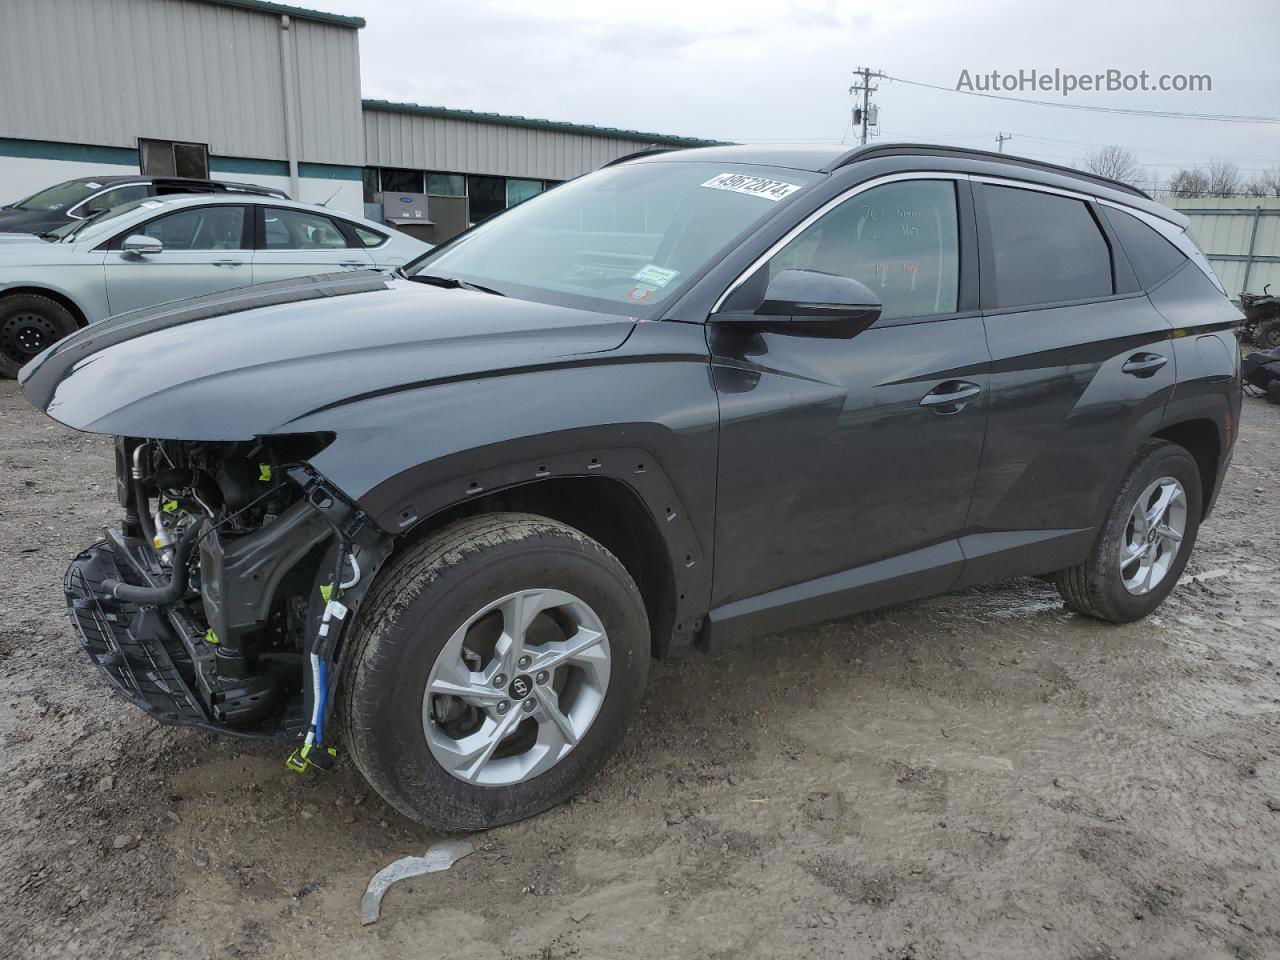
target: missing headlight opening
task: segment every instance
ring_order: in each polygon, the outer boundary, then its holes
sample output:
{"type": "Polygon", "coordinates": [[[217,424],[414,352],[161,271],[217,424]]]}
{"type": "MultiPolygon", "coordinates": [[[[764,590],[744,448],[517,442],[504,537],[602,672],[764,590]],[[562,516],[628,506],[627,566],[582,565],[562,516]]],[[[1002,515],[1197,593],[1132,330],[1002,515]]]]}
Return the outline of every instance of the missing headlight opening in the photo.
{"type": "Polygon", "coordinates": [[[342,620],[369,583],[361,569],[375,569],[387,550],[380,533],[305,463],[332,440],[327,434],[267,436],[244,442],[199,442],[118,438],[116,462],[123,523],[73,561],[65,581],[73,619],[91,653],[123,694],[161,720],[250,736],[301,738],[305,746],[289,761],[294,770],[327,763],[331,751],[322,748],[325,716],[336,671],[327,669],[338,653],[342,620]]]}

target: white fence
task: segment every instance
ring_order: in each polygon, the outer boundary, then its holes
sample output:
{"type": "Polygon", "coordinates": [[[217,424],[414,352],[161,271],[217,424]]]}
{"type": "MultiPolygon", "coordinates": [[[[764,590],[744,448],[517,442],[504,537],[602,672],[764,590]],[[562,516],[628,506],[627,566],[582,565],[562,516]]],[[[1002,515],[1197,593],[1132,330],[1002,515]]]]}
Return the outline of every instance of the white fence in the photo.
{"type": "Polygon", "coordinates": [[[1280,198],[1211,197],[1197,198],[1162,199],[1162,202],[1189,217],[1192,232],[1232,299],[1238,301],[1241,292],[1262,292],[1264,285],[1270,283],[1275,294],[1280,294],[1280,198]]]}

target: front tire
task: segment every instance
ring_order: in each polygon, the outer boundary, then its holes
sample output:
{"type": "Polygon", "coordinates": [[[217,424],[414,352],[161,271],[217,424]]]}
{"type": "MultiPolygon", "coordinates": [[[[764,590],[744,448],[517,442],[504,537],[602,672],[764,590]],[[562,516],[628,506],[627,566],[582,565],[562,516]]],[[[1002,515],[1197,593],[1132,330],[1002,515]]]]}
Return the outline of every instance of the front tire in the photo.
{"type": "Polygon", "coordinates": [[[13,294],[0,298],[0,377],[15,378],[23,366],[50,345],[75,332],[79,328],[76,319],[65,307],[50,298],[34,294],[13,294]]]}
{"type": "Polygon", "coordinates": [[[400,812],[426,826],[447,831],[478,830],[538,814],[577,793],[613,753],[638,707],[648,669],[650,638],[644,603],[629,573],[608,550],[573,528],[540,516],[509,513],[486,515],[453,523],[394,558],[381,572],[354,629],[339,701],[346,743],[358,768],[378,793],[400,812]]]}
{"type": "Polygon", "coordinates": [[[1130,622],[1146,616],[1159,606],[1177,583],[1195,542],[1202,511],[1202,481],[1197,463],[1185,448],[1166,441],[1153,440],[1141,447],[1107,515],[1089,558],[1083,564],[1057,573],[1054,579],[1065,605],[1074,612],[1116,623],[1130,622]]]}

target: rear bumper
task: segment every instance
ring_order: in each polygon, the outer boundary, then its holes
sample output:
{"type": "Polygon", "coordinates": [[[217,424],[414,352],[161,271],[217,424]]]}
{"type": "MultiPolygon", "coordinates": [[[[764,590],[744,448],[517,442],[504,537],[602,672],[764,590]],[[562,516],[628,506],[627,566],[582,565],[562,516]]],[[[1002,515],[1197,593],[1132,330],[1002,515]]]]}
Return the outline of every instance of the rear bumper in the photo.
{"type": "Polygon", "coordinates": [[[93,544],[72,560],[63,579],[71,623],[83,647],[117,693],[164,724],[200,727],[214,732],[252,738],[296,738],[300,733],[297,721],[278,720],[249,727],[232,725],[222,718],[201,689],[201,659],[212,658],[212,652],[204,649],[204,626],[181,604],[158,608],[102,598],[94,590],[106,578],[136,583],[150,583],[153,577],[132,558],[130,541],[114,531],[110,539],[93,544]]]}

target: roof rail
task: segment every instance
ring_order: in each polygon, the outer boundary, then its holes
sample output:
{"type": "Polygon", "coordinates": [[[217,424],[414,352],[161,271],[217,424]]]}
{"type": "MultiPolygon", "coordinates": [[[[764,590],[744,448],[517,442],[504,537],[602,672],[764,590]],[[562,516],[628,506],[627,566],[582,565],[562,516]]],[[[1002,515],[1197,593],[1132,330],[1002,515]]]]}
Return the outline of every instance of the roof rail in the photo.
{"type": "Polygon", "coordinates": [[[617,157],[603,164],[602,167],[606,167],[620,164],[637,158],[681,150],[686,148],[657,146],[652,146],[640,150],[617,157]]]}
{"type": "Polygon", "coordinates": [[[977,149],[922,143],[890,143],[870,146],[860,146],[845,153],[828,165],[824,172],[830,172],[854,162],[885,156],[916,155],[966,157],[1030,168],[1090,181],[1149,200],[1153,199],[1147,193],[1138,188],[1115,179],[1065,166],[1013,155],[977,149]]]}

